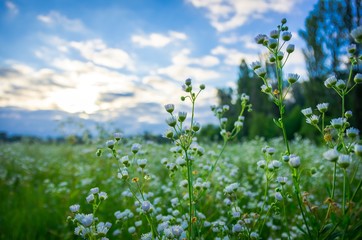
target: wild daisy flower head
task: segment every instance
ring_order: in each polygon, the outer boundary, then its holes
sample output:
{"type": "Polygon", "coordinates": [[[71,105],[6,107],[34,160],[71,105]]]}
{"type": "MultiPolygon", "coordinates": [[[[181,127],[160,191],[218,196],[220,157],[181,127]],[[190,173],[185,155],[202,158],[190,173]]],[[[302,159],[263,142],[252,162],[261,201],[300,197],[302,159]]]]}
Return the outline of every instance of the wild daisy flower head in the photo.
{"type": "Polygon", "coordinates": [[[339,79],[336,83],[336,87],[341,90],[345,89],[346,85],[346,82],[345,81],[340,79],[340,81],[339,79]]]}
{"type": "Polygon", "coordinates": [[[118,141],[122,138],[122,134],[119,132],[117,132],[113,134],[114,137],[116,141],[118,141]]]}
{"type": "Polygon", "coordinates": [[[264,42],[267,38],[267,36],[263,34],[260,34],[255,37],[255,42],[258,44],[264,44],[264,42]]]}
{"type": "Polygon", "coordinates": [[[292,34],[289,32],[283,32],[282,34],[282,38],[284,41],[288,41],[292,38],[292,34]]]}
{"type": "Polygon", "coordinates": [[[254,70],[254,71],[259,77],[264,78],[267,72],[265,68],[264,67],[260,67],[260,68],[254,70]]]}
{"type": "Polygon", "coordinates": [[[351,156],[346,154],[340,154],[338,158],[338,161],[337,162],[339,166],[345,169],[346,168],[348,168],[351,163],[351,156]]]}
{"type": "Polygon", "coordinates": [[[72,205],[69,207],[70,211],[74,213],[79,212],[80,206],[79,204],[76,204],[72,205]]]}
{"type": "Polygon", "coordinates": [[[319,120],[320,117],[317,115],[313,114],[308,118],[307,117],[306,122],[309,124],[314,125],[318,124],[319,120]]]}
{"type": "Polygon", "coordinates": [[[321,113],[325,113],[328,109],[329,105],[329,103],[319,103],[321,104],[317,104],[317,108],[321,113]]]}
{"type": "Polygon", "coordinates": [[[177,123],[177,121],[175,117],[173,116],[170,117],[166,119],[166,123],[171,127],[175,127],[177,123]]]}
{"type": "Polygon", "coordinates": [[[256,62],[252,62],[251,65],[250,65],[253,70],[255,70],[261,67],[261,65],[260,61],[254,61],[256,62]]]}
{"type": "Polygon", "coordinates": [[[142,205],[141,207],[144,212],[149,212],[150,211],[152,206],[150,202],[148,201],[144,201],[143,200],[142,205]]]}
{"type": "Polygon", "coordinates": [[[360,144],[356,144],[354,147],[354,153],[358,156],[362,157],[362,145],[360,144]]]}
{"type": "Polygon", "coordinates": [[[111,149],[113,149],[115,144],[115,141],[113,140],[110,140],[106,141],[106,146],[111,149]]]}
{"type": "Polygon", "coordinates": [[[308,108],[302,109],[301,111],[303,115],[307,117],[311,117],[313,113],[312,109],[310,107],[308,108]]]}
{"type": "Polygon", "coordinates": [[[346,131],[346,135],[350,138],[352,139],[356,138],[359,134],[359,129],[352,127],[350,129],[349,127],[346,131]]]}
{"type": "Polygon", "coordinates": [[[336,162],[338,160],[339,154],[339,153],[336,148],[332,148],[334,149],[330,149],[323,153],[323,157],[327,160],[331,162],[336,162]]]}
{"type": "Polygon", "coordinates": [[[273,39],[277,39],[279,36],[279,30],[272,30],[270,33],[270,37],[273,39]]]}
{"type": "Polygon", "coordinates": [[[134,143],[131,148],[131,150],[134,154],[138,153],[141,147],[141,144],[137,143],[134,143]]]}
{"type": "Polygon", "coordinates": [[[332,76],[328,78],[324,81],[324,85],[328,88],[331,88],[332,87],[336,84],[337,80],[338,79],[334,76],[332,76]]]}
{"type": "Polygon", "coordinates": [[[297,82],[300,77],[300,75],[291,73],[289,73],[287,78],[289,83],[292,84],[296,82],[297,82]]]}
{"type": "Polygon", "coordinates": [[[357,43],[362,43],[362,26],[360,26],[356,28],[351,31],[351,35],[357,43]]]}
{"type": "Polygon", "coordinates": [[[175,108],[174,104],[167,104],[164,106],[166,111],[170,113],[172,113],[173,112],[175,108]]]}
{"type": "Polygon", "coordinates": [[[344,118],[336,118],[331,120],[331,124],[335,129],[339,129],[343,127],[342,126],[346,123],[346,119],[344,118]]]}
{"type": "Polygon", "coordinates": [[[276,39],[272,38],[270,40],[269,38],[268,44],[269,48],[274,49],[278,46],[278,41],[276,39]]]}
{"type": "Polygon", "coordinates": [[[290,155],[289,163],[291,167],[296,168],[298,168],[299,167],[301,163],[300,161],[300,157],[296,155],[290,155]]]}

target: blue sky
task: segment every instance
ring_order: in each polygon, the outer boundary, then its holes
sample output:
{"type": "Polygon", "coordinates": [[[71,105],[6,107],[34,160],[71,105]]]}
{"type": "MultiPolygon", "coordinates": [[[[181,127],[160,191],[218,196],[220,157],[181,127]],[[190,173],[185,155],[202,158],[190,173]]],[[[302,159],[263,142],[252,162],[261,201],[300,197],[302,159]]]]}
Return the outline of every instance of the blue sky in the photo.
{"type": "MultiPolygon", "coordinates": [[[[317,1],[311,0],[180,0],[165,1],[149,0],[115,1],[89,0],[85,1],[63,0],[38,1],[33,0],[0,1],[0,131],[5,131],[11,134],[23,134],[43,136],[54,136],[60,134],[59,125],[70,119],[76,122],[90,127],[98,123],[122,129],[126,134],[141,133],[145,131],[160,133],[167,128],[164,120],[167,116],[162,105],[173,102],[179,110],[187,110],[187,106],[180,103],[179,98],[182,94],[181,85],[185,79],[191,77],[196,84],[204,83],[207,87],[199,99],[196,119],[202,123],[214,122],[209,106],[216,103],[216,88],[233,86],[238,77],[238,65],[243,57],[249,63],[259,59],[264,50],[254,43],[253,38],[260,33],[268,33],[278,25],[283,17],[287,18],[289,28],[293,35],[292,43],[296,43],[297,49],[290,59],[286,71],[305,75],[304,59],[301,50],[303,43],[296,32],[304,27],[304,20],[317,1]]],[[[77,133],[78,129],[69,127],[67,131],[77,133]]]]}

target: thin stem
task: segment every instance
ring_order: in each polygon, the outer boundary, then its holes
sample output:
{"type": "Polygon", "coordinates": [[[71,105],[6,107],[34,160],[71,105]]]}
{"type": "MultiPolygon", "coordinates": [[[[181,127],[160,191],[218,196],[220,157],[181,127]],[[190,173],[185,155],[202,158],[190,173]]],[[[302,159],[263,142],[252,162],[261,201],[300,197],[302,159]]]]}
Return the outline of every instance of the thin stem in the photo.
{"type": "Polygon", "coordinates": [[[333,178],[333,182],[331,196],[332,200],[334,197],[335,190],[336,180],[336,175],[337,165],[337,161],[335,161],[334,166],[333,178]]]}
{"type": "Polygon", "coordinates": [[[187,176],[188,184],[189,202],[189,226],[188,230],[189,234],[188,239],[192,239],[192,222],[193,214],[192,210],[193,202],[193,190],[192,171],[192,165],[191,161],[188,157],[187,151],[185,151],[186,158],[187,164],[187,170],[188,178],[187,176]]]}
{"type": "Polygon", "coordinates": [[[297,172],[297,170],[295,169],[293,169],[293,179],[295,194],[297,198],[299,208],[300,208],[302,215],[304,223],[307,229],[308,235],[310,239],[313,239],[312,235],[308,226],[308,224],[305,216],[304,209],[303,209],[300,197],[300,189],[298,181],[297,172]]]}
{"type": "Polygon", "coordinates": [[[344,216],[345,214],[345,212],[346,208],[345,210],[346,198],[346,190],[347,180],[347,176],[346,169],[343,169],[344,178],[343,181],[343,191],[342,206],[342,212],[344,216]]]}

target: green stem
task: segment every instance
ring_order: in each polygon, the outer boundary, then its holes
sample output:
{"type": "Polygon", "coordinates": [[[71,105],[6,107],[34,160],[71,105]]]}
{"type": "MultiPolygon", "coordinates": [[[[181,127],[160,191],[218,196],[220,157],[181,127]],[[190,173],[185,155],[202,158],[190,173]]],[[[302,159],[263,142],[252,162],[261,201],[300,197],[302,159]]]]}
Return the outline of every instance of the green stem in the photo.
{"type": "Polygon", "coordinates": [[[344,178],[343,181],[343,191],[342,206],[342,212],[344,216],[345,214],[345,212],[346,208],[345,210],[346,198],[346,192],[347,176],[346,169],[343,169],[344,178]]]}
{"type": "Polygon", "coordinates": [[[193,190],[192,171],[192,163],[190,159],[188,157],[187,151],[185,151],[186,158],[187,164],[187,170],[188,178],[187,176],[188,183],[189,201],[189,218],[188,239],[192,239],[192,233],[193,235],[192,228],[192,223],[193,213],[192,209],[193,203],[193,190]]]}
{"type": "Polygon", "coordinates": [[[293,169],[293,181],[295,194],[297,198],[299,208],[300,208],[304,223],[307,229],[308,235],[310,239],[313,239],[312,235],[308,226],[308,224],[305,215],[303,207],[301,202],[300,195],[300,188],[297,175],[297,170],[295,169],[293,169]]]}
{"type": "Polygon", "coordinates": [[[333,182],[331,196],[332,200],[334,197],[335,190],[336,180],[336,175],[337,165],[337,161],[335,161],[334,166],[333,178],[333,182]]]}

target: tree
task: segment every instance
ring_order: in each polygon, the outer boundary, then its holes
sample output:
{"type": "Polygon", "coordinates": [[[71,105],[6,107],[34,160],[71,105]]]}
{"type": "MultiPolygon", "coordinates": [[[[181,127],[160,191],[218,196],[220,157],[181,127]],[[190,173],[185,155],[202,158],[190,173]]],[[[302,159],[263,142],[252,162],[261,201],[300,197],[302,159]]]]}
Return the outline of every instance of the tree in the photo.
{"type": "MultiPolygon", "coordinates": [[[[305,21],[305,26],[306,30],[298,32],[306,43],[306,48],[302,50],[305,57],[309,80],[304,83],[302,87],[306,102],[306,106],[314,106],[322,101],[327,102],[334,106],[338,105],[339,99],[335,92],[331,91],[323,86],[323,82],[329,75],[335,75],[339,78],[343,79],[347,79],[349,70],[347,65],[346,56],[346,47],[353,43],[352,39],[349,33],[356,27],[361,24],[361,19],[362,3],[358,0],[332,1],[327,1],[319,0],[305,21]]],[[[353,125],[362,130],[362,107],[360,97],[362,94],[362,87],[358,86],[352,94],[348,95],[348,105],[353,107],[352,111],[354,112],[355,118],[353,125]]],[[[334,108],[329,112],[334,116],[340,115],[340,109],[334,108]]],[[[361,72],[361,69],[354,69],[353,76],[357,71],[361,72]]],[[[356,51],[361,52],[359,47],[356,51]]]]}

